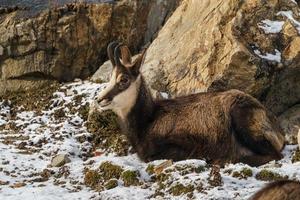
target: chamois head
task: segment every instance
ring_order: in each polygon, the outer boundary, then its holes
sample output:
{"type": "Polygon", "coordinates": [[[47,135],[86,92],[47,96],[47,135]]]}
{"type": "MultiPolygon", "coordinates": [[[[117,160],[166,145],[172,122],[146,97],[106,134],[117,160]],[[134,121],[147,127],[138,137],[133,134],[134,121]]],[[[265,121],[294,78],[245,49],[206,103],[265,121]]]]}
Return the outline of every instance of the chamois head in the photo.
{"type": "Polygon", "coordinates": [[[126,116],[135,103],[138,93],[141,82],[141,76],[139,70],[144,58],[145,50],[143,52],[138,58],[132,61],[132,57],[130,52],[127,46],[116,42],[113,42],[108,45],[107,50],[108,56],[113,66],[113,68],[110,80],[107,86],[103,91],[99,93],[95,100],[101,110],[112,110],[122,118],[126,116]]]}

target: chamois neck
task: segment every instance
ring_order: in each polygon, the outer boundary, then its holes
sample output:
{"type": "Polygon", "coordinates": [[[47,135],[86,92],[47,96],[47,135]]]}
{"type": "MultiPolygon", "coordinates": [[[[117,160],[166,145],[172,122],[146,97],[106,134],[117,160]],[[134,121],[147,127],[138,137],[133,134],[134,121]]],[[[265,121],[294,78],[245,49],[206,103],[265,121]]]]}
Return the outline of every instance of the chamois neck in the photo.
{"type": "Polygon", "coordinates": [[[143,77],[141,77],[141,82],[135,104],[132,108],[125,120],[123,121],[124,125],[123,129],[124,128],[129,140],[131,141],[132,145],[134,145],[138,143],[141,138],[142,140],[145,135],[145,130],[149,124],[152,120],[154,112],[154,102],[150,92],[146,86],[143,77]]]}

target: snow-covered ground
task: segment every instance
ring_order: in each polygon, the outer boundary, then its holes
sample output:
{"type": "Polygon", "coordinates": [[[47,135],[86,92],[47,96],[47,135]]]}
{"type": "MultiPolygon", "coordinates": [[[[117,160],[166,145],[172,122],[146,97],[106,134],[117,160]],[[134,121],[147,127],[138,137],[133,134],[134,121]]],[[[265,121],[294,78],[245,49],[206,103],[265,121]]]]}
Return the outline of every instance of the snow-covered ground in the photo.
{"type": "Polygon", "coordinates": [[[239,164],[229,164],[218,173],[217,183],[212,182],[211,167],[201,160],[188,160],[174,163],[163,171],[167,176],[159,182],[152,179],[151,175],[147,169],[149,165],[157,165],[165,161],[156,161],[149,163],[142,163],[135,154],[119,157],[112,153],[99,155],[87,158],[86,153],[93,146],[87,141],[77,139],[90,136],[86,126],[86,122],[77,110],[93,99],[96,93],[103,88],[105,84],[97,84],[86,81],[78,81],[73,83],[61,85],[59,89],[53,95],[49,108],[40,112],[32,111],[25,111],[20,107],[16,117],[11,116],[12,105],[8,102],[2,101],[0,105],[0,157],[0,200],[17,200],[76,199],[181,199],[187,199],[193,197],[199,199],[247,199],[267,182],[256,179],[257,174],[265,169],[281,177],[300,180],[300,162],[291,163],[292,156],[297,147],[296,145],[289,145],[283,150],[284,158],[277,162],[273,162],[257,168],[239,164]],[[84,175],[86,169],[96,169],[105,161],[109,161],[120,166],[124,169],[137,170],[139,174],[140,186],[125,187],[123,181],[118,179],[118,186],[112,189],[97,192],[84,185],[84,175]],[[64,153],[69,155],[71,162],[61,167],[50,167],[51,159],[59,153],[64,153]],[[181,192],[173,192],[178,185],[190,188],[181,192]],[[55,114],[59,109],[63,109],[64,115],[55,114]],[[247,169],[247,173],[243,174],[244,169],[247,169]]]}

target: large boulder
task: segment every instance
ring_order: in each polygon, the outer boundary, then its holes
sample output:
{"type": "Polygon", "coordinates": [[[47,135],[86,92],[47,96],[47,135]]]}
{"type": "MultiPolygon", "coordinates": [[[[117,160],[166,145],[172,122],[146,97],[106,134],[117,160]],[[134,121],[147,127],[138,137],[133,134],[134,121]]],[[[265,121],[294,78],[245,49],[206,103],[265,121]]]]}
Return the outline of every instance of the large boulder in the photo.
{"type": "MultiPolygon", "coordinates": [[[[22,1],[20,7],[4,7],[0,5],[0,67],[1,71],[0,76],[0,96],[6,90],[18,90],[21,86],[23,80],[48,80],[69,81],[75,78],[85,78],[91,75],[107,58],[106,52],[106,48],[109,42],[113,40],[121,40],[127,43],[133,51],[137,51],[141,46],[150,41],[155,33],[164,22],[164,20],[176,7],[178,1],[165,0],[163,1],[130,0],[112,1],[105,1],[106,3],[78,3],[64,4],[66,0],[54,1],[58,4],[49,6],[49,1],[42,0],[38,2],[39,6],[35,5],[30,6],[26,4],[27,8],[21,8],[28,1],[22,1]],[[154,20],[157,16],[158,10],[162,11],[159,20],[154,20]],[[12,81],[9,85],[14,87],[5,88],[6,83],[12,81]]],[[[20,1],[12,0],[18,3],[20,1]]],[[[5,3],[9,6],[9,2],[5,3]]]]}
{"type": "Polygon", "coordinates": [[[166,23],[148,49],[143,68],[142,70],[149,85],[156,90],[168,92],[173,96],[177,96],[204,91],[220,91],[233,88],[242,90],[256,97],[264,103],[266,107],[278,115],[300,102],[300,36],[299,8],[296,2],[283,0],[250,0],[246,1],[234,0],[230,1],[214,0],[197,1],[193,0],[184,0],[166,23]]]}

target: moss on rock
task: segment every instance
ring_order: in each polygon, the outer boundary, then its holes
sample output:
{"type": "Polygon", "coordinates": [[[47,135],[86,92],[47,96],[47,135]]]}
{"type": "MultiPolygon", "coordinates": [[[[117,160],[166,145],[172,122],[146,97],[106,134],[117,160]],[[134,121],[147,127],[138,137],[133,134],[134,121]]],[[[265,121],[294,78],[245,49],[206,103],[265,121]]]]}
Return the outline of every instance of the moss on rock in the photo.
{"type": "Polygon", "coordinates": [[[100,185],[102,179],[101,174],[100,175],[97,171],[93,170],[88,170],[85,174],[84,180],[84,184],[98,191],[101,191],[102,189],[103,188],[98,186],[100,185]]]}
{"type": "Polygon", "coordinates": [[[26,91],[24,91],[6,92],[5,95],[4,95],[0,97],[0,101],[4,101],[5,100],[10,102],[10,106],[12,106],[12,117],[15,117],[17,111],[16,111],[18,107],[22,107],[23,110],[28,111],[33,111],[40,112],[43,110],[47,109],[52,104],[51,100],[53,97],[53,93],[59,89],[60,85],[59,83],[55,82],[51,83],[53,84],[46,85],[38,89],[34,89],[26,91]]]}
{"type": "Polygon", "coordinates": [[[118,184],[117,180],[120,178],[123,171],[122,167],[111,163],[111,162],[106,161],[101,164],[98,169],[94,170],[87,170],[85,174],[84,181],[85,185],[86,185],[97,191],[101,191],[105,189],[111,189],[117,186],[118,184]]]}
{"type": "Polygon", "coordinates": [[[292,163],[297,162],[299,162],[300,160],[300,151],[298,148],[294,153],[292,159],[292,163]]]}
{"type": "Polygon", "coordinates": [[[104,181],[108,181],[109,179],[116,178],[114,179],[119,179],[123,171],[122,167],[115,165],[110,162],[104,162],[100,165],[99,170],[100,175],[101,173],[102,178],[104,181]]]}
{"type": "Polygon", "coordinates": [[[146,169],[146,172],[150,175],[154,174],[154,165],[153,164],[149,164],[146,169]]]}
{"type": "Polygon", "coordinates": [[[184,186],[183,184],[179,183],[177,183],[177,184],[173,186],[169,189],[169,193],[175,196],[179,196],[185,194],[187,194],[189,197],[191,193],[192,194],[195,188],[193,187],[195,186],[188,184],[190,185],[184,186]]]}
{"type": "Polygon", "coordinates": [[[179,165],[175,166],[176,171],[177,171],[181,174],[179,175],[184,175],[192,173],[200,173],[204,171],[205,171],[205,166],[197,166],[189,165],[185,164],[187,165],[179,165]]]}
{"type": "Polygon", "coordinates": [[[123,180],[124,184],[124,186],[128,187],[129,186],[135,186],[139,185],[139,181],[138,176],[140,175],[138,171],[134,171],[129,170],[122,172],[121,179],[123,180]]]}
{"type": "Polygon", "coordinates": [[[170,178],[171,176],[171,174],[167,173],[162,173],[158,175],[157,175],[155,179],[157,182],[164,182],[170,178]]]}
{"type": "Polygon", "coordinates": [[[270,171],[265,169],[261,170],[257,175],[256,173],[256,179],[264,181],[274,181],[287,179],[289,177],[283,176],[282,176],[279,174],[275,172],[270,171]]]}
{"type": "Polygon", "coordinates": [[[249,168],[244,167],[241,171],[234,171],[232,174],[232,176],[240,179],[247,179],[248,177],[252,177],[253,175],[253,173],[251,169],[249,168]]]}
{"type": "Polygon", "coordinates": [[[115,153],[119,156],[124,156],[128,154],[129,146],[130,146],[125,136],[121,132],[118,122],[117,116],[111,111],[107,111],[102,113],[97,112],[93,112],[89,117],[88,124],[87,122],[88,131],[93,134],[92,138],[92,142],[94,149],[99,148],[104,149],[108,152],[110,153],[114,152],[115,153]]]}

